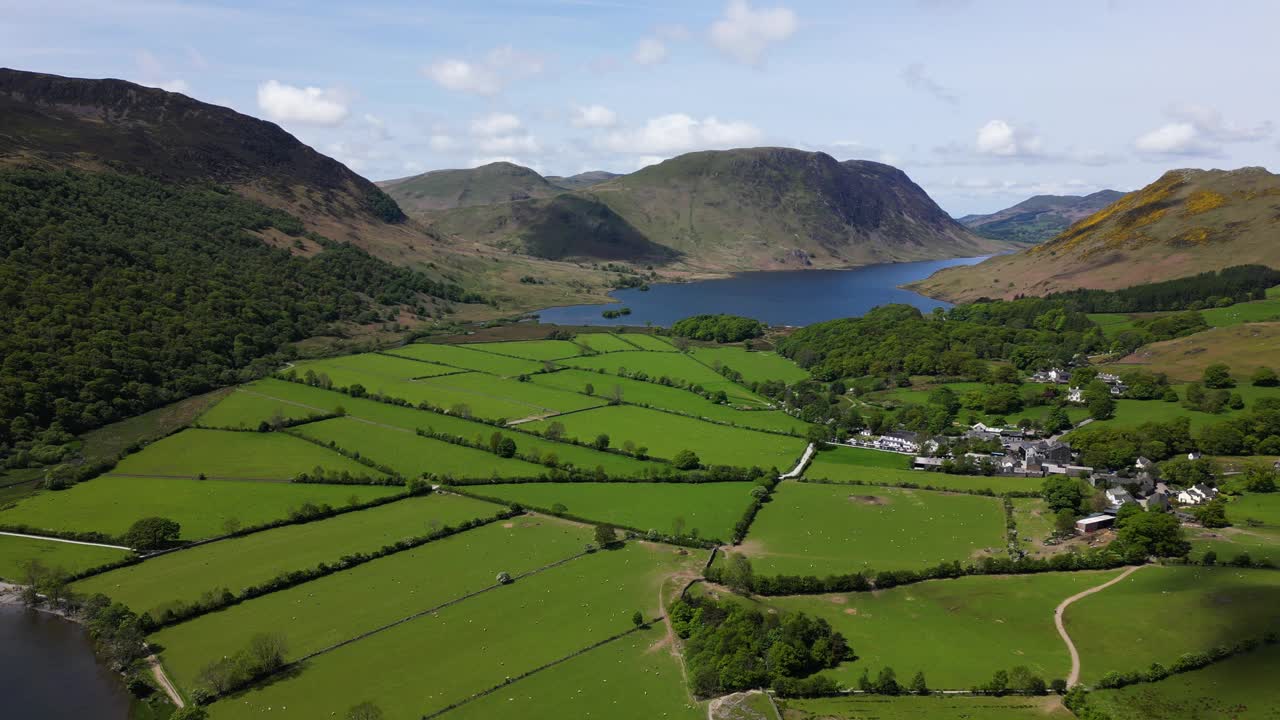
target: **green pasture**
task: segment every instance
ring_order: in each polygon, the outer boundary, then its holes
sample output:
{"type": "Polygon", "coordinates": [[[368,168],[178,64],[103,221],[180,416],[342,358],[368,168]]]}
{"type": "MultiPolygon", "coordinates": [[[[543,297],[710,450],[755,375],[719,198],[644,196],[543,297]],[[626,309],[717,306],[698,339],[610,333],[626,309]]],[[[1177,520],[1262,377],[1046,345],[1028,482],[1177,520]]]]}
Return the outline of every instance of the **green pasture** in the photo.
{"type": "Polygon", "coordinates": [[[298,361],[292,368],[301,378],[309,371],[327,374],[335,388],[360,384],[372,393],[391,393],[391,388],[411,379],[459,372],[456,368],[376,353],[366,353],[314,360],[298,361]]]}
{"type": "Polygon", "coordinates": [[[656,624],[648,629],[620,639],[516,682],[508,687],[460,707],[444,716],[450,720],[492,720],[496,718],[519,718],[523,720],[564,720],[568,718],[607,718],[611,720],[654,720],[658,718],[677,720],[704,720],[707,713],[689,698],[676,660],[667,647],[655,647],[663,638],[662,625],[656,624]]]}
{"type": "Polygon", "coordinates": [[[87,594],[101,592],[137,611],[156,613],[176,604],[194,602],[207,592],[221,592],[224,588],[236,593],[290,571],[310,569],[324,562],[333,562],[352,552],[370,552],[402,539],[424,535],[437,528],[497,514],[502,509],[492,504],[452,495],[437,495],[411,498],[318,521],[282,527],[207,544],[164,555],[79,582],[74,589],[87,594]]]}
{"type": "Polygon", "coordinates": [[[1280,707],[1280,684],[1275,682],[1276,668],[1280,666],[1280,647],[1272,645],[1191,672],[1175,675],[1155,683],[1135,685],[1116,690],[1097,691],[1089,695],[1089,706],[1104,711],[1115,720],[1274,720],[1280,707]]]}
{"type": "Polygon", "coordinates": [[[1065,623],[1081,655],[1083,682],[1092,683],[1109,671],[1143,670],[1155,661],[1168,665],[1184,653],[1204,651],[1215,646],[1261,635],[1268,628],[1275,628],[1280,621],[1280,573],[1270,570],[1247,570],[1234,568],[1185,566],[1175,567],[1151,566],[1138,571],[1116,585],[1075,602],[1066,612],[1065,623]]]}
{"type": "Polygon", "coordinates": [[[579,369],[566,369],[555,372],[536,375],[530,379],[533,383],[575,392],[585,392],[586,385],[591,384],[595,397],[611,399],[616,388],[620,392],[622,402],[659,408],[743,427],[803,434],[809,427],[808,423],[776,410],[739,410],[729,406],[714,403],[692,392],[675,387],[579,369]]]}
{"type": "Polygon", "coordinates": [[[1208,324],[1213,327],[1225,327],[1254,322],[1264,322],[1280,320],[1280,297],[1277,293],[1277,288],[1272,288],[1268,293],[1267,299],[1236,304],[1225,308],[1216,308],[1200,311],[1208,324]]]}
{"type": "MultiPolygon", "coordinates": [[[[780,701],[787,720],[1072,720],[1076,717],[1055,697],[933,696],[929,697],[901,696],[892,697],[871,695],[780,701]]],[[[911,679],[899,672],[899,681],[911,679]]]]}
{"type": "Polygon", "coordinates": [[[691,352],[694,358],[715,368],[717,364],[728,367],[740,373],[746,382],[762,382],[773,380],[791,384],[809,379],[809,373],[790,360],[773,352],[759,351],[749,351],[739,346],[723,346],[721,347],[695,347],[691,352]]]}
{"type": "Polygon", "coordinates": [[[750,557],[757,574],[829,575],[865,570],[919,569],[946,561],[969,561],[1004,550],[1005,521],[998,498],[902,489],[783,482],[759,513],[740,551],[750,557]]]}
{"type": "Polygon", "coordinates": [[[1012,498],[1014,519],[1017,530],[1020,548],[1034,554],[1044,554],[1048,549],[1042,544],[1054,531],[1054,515],[1044,500],[1039,498],[1012,498]]]}
{"type": "Polygon", "coordinates": [[[1135,329],[1136,325],[1132,316],[1124,313],[1089,313],[1088,318],[1098,325],[1106,338],[1112,338],[1123,332],[1135,329]]]}
{"type": "Polygon", "coordinates": [[[676,348],[668,341],[660,337],[651,334],[643,333],[627,333],[626,340],[642,350],[654,352],[676,352],[676,348]]]}
{"type": "MultiPolygon", "coordinates": [[[[1045,421],[1054,407],[1050,405],[1039,405],[1025,408],[1017,412],[1000,416],[1007,425],[1015,426],[1022,420],[1045,421]]],[[[1086,407],[1072,405],[1066,405],[1065,411],[1070,421],[1075,424],[1089,417],[1089,413],[1086,407]]],[[[985,419],[989,422],[996,419],[996,416],[986,415],[985,419]]],[[[962,414],[966,411],[961,410],[962,414]]]]}
{"type": "Polygon", "coordinates": [[[1210,549],[1217,554],[1218,562],[1225,563],[1242,554],[1248,554],[1252,560],[1268,560],[1280,564],[1280,493],[1265,494],[1244,494],[1231,499],[1226,507],[1227,518],[1233,525],[1225,528],[1188,528],[1188,538],[1193,544],[1192,558],[1199,559],[1210,549]]]}
{"type": "Polygon", "coordinates": [[[516,419],[579,410],[603,405],[605,401],[513,379],[506,379],[480,373],[467,373],[421,380],[415,383],[416,391],[431,404],[449,410],[460,404],[467,406],[473,416],[493,419],[516,419]]]}
{"type": "Polygon", "coordinates": [[[466,346],[442,344],[415,343],[386,351],[391,354],[461,369],[479,371],[506,377],[538,372],[542,370],[542,363],[483,351],[466,346]]]}
{"type": "Polygon", "coordinates": [[[909,469],[913,456],[865,448],[847,447],[837,447],[826,445],[822,450],[816,453],[810,467],[811,469],[821,461],[820,468],[842,475],[858,473],[858,469],[865,468],[909,469]]]}
{"type": "Polygon", "coordinates": [[[475,343],[461,345],[461,347],[502,355],[538,361],[558,360],[564,358],[570,358],[581,354],[582,350],[572,342],[565,340],[530,340],[526,341],[514,341],[475,343]]]}
{"type": "Polygon", "coordinates": [[[109,564],[129,557],[131,553],[123,550],[38,539],[0,535],[0,580],[18,583],[24,582],[23,567],[27,561],[37,561],[50,569],[60,569],[73,573],[109,564]]]}
{"type": "MultiPolygon", "coordinates": [[[[191,689],[201,668],[211,660],[234,653],[258,632],[280,632],[286,635],[289,659],[296,659],[349,638],[494,585],[500,571],[516,576],[578,554],[591,537],[588,530],[566,523],[527,516],[499,524],[492,524],[360,565],[352,569],[271,594],[163,630],[153,636],[152,641],[164,648],[164,663],[184,688],[191,689]]],[[[410,668],[415,654],[401,658],[410,668]]],[[[413,622],[432,623],[434,618],[423,618],[413,622]]]]}
{"type": "Polygon", "coordinates": [[[262,433],[197,429],[188,429],[151,444],[120,461],[111,473],[121,475],[150,476],[167,476],[177,478],[196,478],[202,475],[215,479],[288,480],[303,472],[310,472],[317,467],[336,472],[347,471],[355,475],[383,477],[381,473],[337,453],[281,432],[262,433]]]}
{"type": "Polygon", "coordinates": [[[985,383],[977,382],[952,382],[950,383],[928,383],[922,387],[893,388],[876,392],[869,395],[869,399],[880,401],[892,401],[902,404],[926,404],[930,393],[938,387],[946,387],[950,389],[958,396],[986,387],[985,383]]]}
{"type": "Polygon", "coordinates": [[[216,428],[247,429],[256,429],[262,421],[270,421],[277,417],[292,420],[299,420],[322,414],[323,412],[258,394],[246,388],[238,388],[201,415],[197,421],[200,425],[216,428]]]}
{"type": "Polygon", "coordinates": [[[306,503],[345,506],[351,497],[361,502],[401,492],[401,488],[380,486],[355,486],[157,478],[143,478],[111,475],[102,476],[61,491],[42,491],[0,510],[0,525],[26,525],[45,531],[101,532],[114,537],[124,533],[136,520],[156,516],[168,518],[180,523],[182,540],[195,540],[223,534],[230,519],[246,527],[287,517],[289,511],[306,503]]]}
{"type": "Polygon", "coordinates": [[[683,534],[698,529],[701,537],[732,540],[732,529],[752,500],[750,493],[755,484],[742,482],[710,483],[627,483],[537,483],[481,485],[465,488],[476,494],[545,509],[563,504],[566,513],[594,521],[613,523],[645,531],[653,529],[666,534],[674,533],[683,525],[683,534]]]}
{"type": "Polygon", "coordinates": [[[389,720],[416,718],[460,701],[522,673],[567,656],[632,627],[631,615],[639,609],[646,617],[657,617],[659,588],[670,573],[694,569],[699,561],[694,555],[679,555],[668,546],[631,543],[621,549],[597,552],[374,635],[308,661],[296,675],[212,704],[210,714],[217,720],[260,717],[267,712],[278,720],[322,718],[365,700],[375,699],[389,720]]]}
{"type": "Polygon", "coordinates": [[[936,580],[877,592],[771,598],[767,605],[782,611],[802,611],[824,618],[847,638],[859,659],[843,664],[831,674],[845,687],[854,688],[863,669],[868,669],[872,678],[885,666],[893,667],[905,684],[916,671],[923,671],[932,687],[951,689],[967,688],[988,681],[995,671],[1023,664],[1047,681],[1069,674],[1070,656],[1053,623],[1054,608],[1064,599],[1113,578],[1119,571],[1073,572],[1009,576],[971,576],[948,580],[936,580]]]}
{"type": "Polygon", "coordinates": [[[600,434],[609,435],[612,447],[622,447],[626,440],[647,448],[651,456],[670,459],[681,450],[694,450],[704,464],[771,467],[775,466],[784,471],[791,468],[803,453],[806,441],[797,438],[720,425],[650,409],[624,405],[618,405],[556,417],[549,421],[529,423],[528,427],[542,431],[552,421],[563,423],[567,436],[590,442],[600,434]]]}
{"type": "Polygon", "coordinates": [[[573,343],[583,345],[596,352],[601,353],[636,350],[637,346],[630,343],[621,336],[613,333],[582,333],[575,336],[573,343]]]}
{"type": "Polygon", "coordinates": [[[804,474],[804,478],[838,481],[855,481],[874,484],[888,484],[911,483],[939,488],[968,492],[989,490],[997,494],[1007,492],[1039,492],[1043,481],[1039,478],[1024,478],[1008,476],[956,475],[930,471],[904,469],[909,457],[904,455],[895,455],[903,464],[899,468],[870,466],[858,462],[861,456],[854,454],[845,454],[851,450],[865,450],[860,448],[847,448],[839,447],[816,453],[804,474]]]}
{"type": "MultiPolygon", "coordinates": [[[[428,472],[434,475],[470,478],[507,477],[535,477],[545,473],[548,468],[514,458],[504,458],[494,453],[417,435],[414,431],[385,427],[350,417],[343,417],[297,427],[292,431],[325,443],[333,442],[339,447],[393,468],[403,478],[416,478],[428,472]]],[[[493,432],[503,432],[496,427],[483,435],[486,443],[493,432]]],[[[523,438],[510,433],[503,433],[517,441],[523,438]]]]}
{"type": "Polygon", "coordinates": [[[622,369],[629,373],[644,372],[653,380],[665,377],[698,385],[709,391],[724,390],[732,403],[741,403],[757,405],[767,405],[767,401],[749,390],[726,379],[711,368],[684,354],[631,351],[566,359],[559,364],[595,371],[602,369],[609,373],[616,374],[622,369]]]}
{"type": "Polygon", "coordinates": [[[345,396],[335,392],[270,378],[249,384],[246,389],[269,396],[280,401],[330,411],[339,406],[351,417],[414,432],[418,429],[450,434],[470,439],[481,437],[487,442],[493,432],[501,432],[515,440],[520,454],[537,453],[542,459],[554,453],[558,460],[589,470],[602,466],[609,474],[627,477],[643,475],[648,469],[665,469],[658,464],[562,442],[556,442],[513,428],[501,428],[451,415],[345,396]]]}

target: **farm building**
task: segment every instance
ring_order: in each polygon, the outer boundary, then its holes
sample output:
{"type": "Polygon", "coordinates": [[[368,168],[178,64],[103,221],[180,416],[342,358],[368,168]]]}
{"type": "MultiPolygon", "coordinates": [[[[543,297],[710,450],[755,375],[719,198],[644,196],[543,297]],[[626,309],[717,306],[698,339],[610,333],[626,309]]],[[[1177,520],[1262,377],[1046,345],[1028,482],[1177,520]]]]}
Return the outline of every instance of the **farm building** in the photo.
{"type": "Polygon", "coordinates": [[[1107,514],[1098,513],[1081,519],[1076,521],[1076,526],[1077,530],[1083,533],[1090,533],[1107,528],[1112,527],[1115,521],[1115,516],[1107,514]]]}

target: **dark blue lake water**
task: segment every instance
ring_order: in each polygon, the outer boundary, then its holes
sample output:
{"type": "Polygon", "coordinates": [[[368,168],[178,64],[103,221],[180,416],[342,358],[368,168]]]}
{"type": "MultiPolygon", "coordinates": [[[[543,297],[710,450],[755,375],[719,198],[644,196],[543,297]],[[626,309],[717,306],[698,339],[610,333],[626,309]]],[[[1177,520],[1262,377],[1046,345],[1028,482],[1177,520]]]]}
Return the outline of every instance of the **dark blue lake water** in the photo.
{"type": "Polygon", "coordinates": [[[696,314],[727,313],[754,318],[771,325],[804,325],[839,318],[861,315],[878,305],[897,303],[911,304],[926,311],[951,305],[897,287],[902,284],[925,278],[941,268],[977,264],[985,257],[874,265],[848,270],[769,271],[740,273],[729,278],[685,283],[653,285],[647,292],[629,288],[611,293],[619,304],[564,306],[539,311],[541,323],[582,325],[670,325],[680,319],[696,314]],[[631,308],[631,315],[607,320],[600,315],[605,309],[631,308]]]}

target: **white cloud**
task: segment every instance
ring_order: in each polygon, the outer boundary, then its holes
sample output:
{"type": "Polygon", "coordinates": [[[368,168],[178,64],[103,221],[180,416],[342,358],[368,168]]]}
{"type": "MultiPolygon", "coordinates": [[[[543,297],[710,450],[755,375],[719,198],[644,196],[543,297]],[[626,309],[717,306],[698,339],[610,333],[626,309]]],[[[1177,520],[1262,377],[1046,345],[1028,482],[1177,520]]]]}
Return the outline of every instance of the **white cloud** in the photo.
{"type": "Polygon", "coordinates": [[[545,64],[541,57],[520,51],[510,46],[503,46],[490,51],[482,61],[474,61],[452,58],[439,60],[424,68],[421,72],[447,90],[490,96],[500,93],[509,82],[539,74],[544,70],[545,64]]]}
{"type": "Polygon", "coordinates": [[[602,146],[615,152],[647,155],[670,154],[706,149],[722,149],[757,144],[763,135],[759,129],[745,122],[722,122],[714,117],[708,117],[700,120],[685,114],[676,113],[652,118],[641,128],[615,131],[607,135],[601,142],[602,146]]]}
{"type": "Polygon", "coordinates": [[[535,138],[527,134],[520,134],[481,138],[475,145],[480,152],[491,154],[526,153],[535,154],[540,151],[540,147],[535,138]]]}
{"type": "Polygon", "coordinates": [[[257,93],[258,106],[269,118],[276,121],[327,126],[339,126],[346,118],[349,112],[345,95],[336,89],[323,89],[315,87],[297,87],[270,80],[259,85],[257,93]]]}
{"type": "Polygon", "coordinates": [[[928,75],[927,71],[923,64],[914,63],[903,69],[902,76],[904,82],[912,89],[926,93],[943,102],[950,104],[956,104],[960,98],[951,90],[928,75]]]}
{"type": "Polygon", "coordinates": [[[578,128],[611,128],[617,124],[617,115],[613,110],[598,104],[583,106],[574,106],[572,111],[571,124],[578,128]]]}
{"type": "Polygon", "coordinates": [[[645,37],[638,42],[632,54],[633,61],[641,65],[651,65],[663,62],[668,57],[668,50],[664,41],[656,37],[645,37]]]}
{"type": "Polygon", "coordinates": [[[450,135],[442,133],[435,133],[428,137],[428,145],[434,152],[443,153],[447,153],[457,150],[461,144],[458,140],[450,135]]]}
{"type": "Polygon", "coordinates": [[[188,94],[190,90],[190,86],[185,80],[174,77],[170,74],[165,64],[151,52],[146,50],[139,50],[135,55],[135,61],[142,79],[139,84],[167,91],[188,94]]]}
{"type": "Polygon", "coordinates": [[[1170,108],[1167,113],[1170,117],[1193,125],[1198,132],[1215,141],[1222,142],[1254,142],[1267,139],[1272,133],[1274,125],[1268,120],[1253,126],[1242,126],[1224,119],[1218,111],[1204,106],[1189,104],[1182,104],[1170,108]]]}
{"type": "Polygon", "coordinates": [[[370,139],[374,141],[383,141],[391,139],[391,135],[387,128],[384,120],[377,116],[372,114],[367,113],[362,117],[367,128],[370,139]]]}
{"type": "Polygon", "coordinates": [[[1134,147],[1140,154],[1155,155],[1212,156],[1220,154],[1224,143],[1253,142],[1265,140],[1272,134],[1273,126],[1269,120],[1253,126],[1242,126],[1224,119],[1218,111],[1204,106],[1183,104],[1169,107],[1165,113],[1172,121],[1140,135],[1134,141],[1134,147]]]}
{"type": "Polygon", "coordinates": [[[518,116],[510,113],[494,112],[474,119],[471,124],[471,131],[473,135],[484,137],[491,137],[509,134],[521,129],[522,123],[518,116]]]}
{"type": "Polygon", "coordinates": [[[1199,139],[1197,129],[1190,123],[1169,123],[1139,136],[1134,142],[1135,149],[1144,153],[1167,154],[1203,154],[1213,151],[1199,139]]]}
{"type": "Polygon", "coordinates": [[[1006,121],[997,119],[989,121],[978,130],[975,142],[975,148],[978,154],[1009,158],[1036,156],[1041,155],[1042,145],[1040,138],[1023,129],[1015,127],[1006,121]]]}
{"type": "Polygon", "coordinates": [[[725,11],[725,15],[713,23],[710,30],[711,41],[715,47],[736,61],[754,65],[759,63],[768,47],[789,38],[797,28],[796,14],[788,8],[782,7],[754,9],[744,0],[730,0],[725,11]]]}

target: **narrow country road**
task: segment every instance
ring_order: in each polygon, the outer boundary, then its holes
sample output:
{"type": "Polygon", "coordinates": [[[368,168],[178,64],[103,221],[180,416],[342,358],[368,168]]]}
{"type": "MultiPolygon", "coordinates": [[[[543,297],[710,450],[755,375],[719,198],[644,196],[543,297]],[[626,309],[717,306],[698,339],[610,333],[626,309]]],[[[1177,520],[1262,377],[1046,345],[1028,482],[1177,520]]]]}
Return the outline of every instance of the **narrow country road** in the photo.
{"type": "Polygon", "coordinates": [[[123,550],[133,552],[132,548],[123,546],[82,541],[53,537],[0,531],[0,536],[7,536],[71,544],[105,548],[123,550]]]}
{"type": "Polygon", "coordinates": [[[153,654],[145,658],[151,669],[153,677],[164,691],[176,708],[181,708],[185,707],[185,703],[181,695],[169,679],[157,656],[153,654]]]}
{"type": "Polygon", "coordinates": [[[1099,592],[1123,580],[1144,566],[1128,567],[1124,572],[1109,581],[1071,596],[1060,603],[1055,610],[1054,620],[1058,632],[1067,646],[1071,659],[1071,669],[1066,681],[1067,687],[1072,687],[1078,684],[1081,670],[1081,664],[1078,651],[1065,628],[1064,621],[1065,610],[1073,603],[1092,594],[1099,592]]]}

